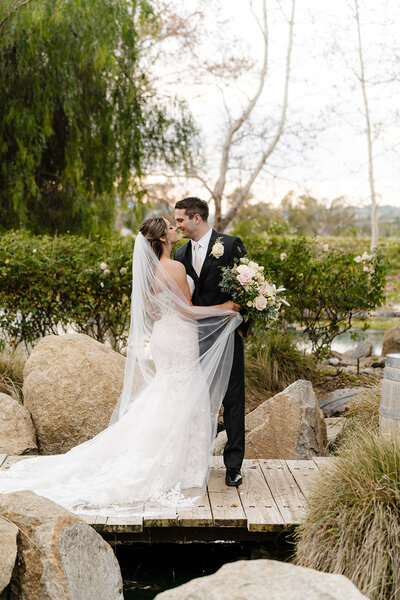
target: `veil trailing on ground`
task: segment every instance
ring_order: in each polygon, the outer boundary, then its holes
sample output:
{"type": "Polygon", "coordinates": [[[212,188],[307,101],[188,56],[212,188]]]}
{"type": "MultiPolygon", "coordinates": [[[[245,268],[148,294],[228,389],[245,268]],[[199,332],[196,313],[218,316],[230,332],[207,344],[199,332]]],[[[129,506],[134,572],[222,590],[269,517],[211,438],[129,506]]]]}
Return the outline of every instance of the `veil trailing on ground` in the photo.
{"type": "Polygon", "coordinates": [[[63,455],[42,456],[17,463],[7,472],[0,472],[0,493],[24,489],[31,489],[78,513],[88,512],[111,515],[161,512],[166,509],[190,507],[204,493],[208,478],[220,406],[228,385],[233,356],[234,332],[242,320],[239,314],[219,308],[191,306],[175,281],[163,267],[145,237],[140,232],[136,239],[133,258],[133,282],[131,304],[131,317],[123,388],[107,428],[90,440],[79,445],[63,455]]]}

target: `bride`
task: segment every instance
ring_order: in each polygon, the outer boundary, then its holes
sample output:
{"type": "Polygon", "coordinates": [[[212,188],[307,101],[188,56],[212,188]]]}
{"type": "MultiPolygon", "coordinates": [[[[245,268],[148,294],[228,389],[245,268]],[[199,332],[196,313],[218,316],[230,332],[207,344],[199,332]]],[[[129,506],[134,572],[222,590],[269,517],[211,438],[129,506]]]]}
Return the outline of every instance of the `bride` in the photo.
{"type": "Polygon", "coordinates": [[[0,493],[29,489],[58,503],[73,512],[110,515],[146,513],[146,502],[161,510],[165,507],[189,507],[204,494],[208,479],[219,410],[229,380],[233,353],[233,333],[241,321],[239,306],[230,301],[218,306],[204,307],[192,306],[191,299],[194,285],[182,264],[170,258],[172,248],[179,240],[176,230],[166,219],[160,217],[146,220],[141,226],[135,242],[133,258],[133,281],[131,303],[131,318],[123,388],[107,428],[90,440],[75,447],[65,454],[36,457],[18,462],[7,471],[0,472],[0,493]]]}

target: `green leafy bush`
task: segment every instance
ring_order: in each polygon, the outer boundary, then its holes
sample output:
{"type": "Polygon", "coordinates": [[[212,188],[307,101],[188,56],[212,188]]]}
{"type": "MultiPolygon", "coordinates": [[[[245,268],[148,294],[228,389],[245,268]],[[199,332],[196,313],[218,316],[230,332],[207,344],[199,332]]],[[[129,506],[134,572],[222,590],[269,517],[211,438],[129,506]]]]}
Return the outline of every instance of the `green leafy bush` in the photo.
{"type": "Polygon", "coordinates": [[[282,317],[287,323],[296,323],[302,326],[312,345],[314,353],[319,356],[327,352],[334,337],[351,328],[353,318],[358,315],[367,313],[383,303],[384,297],[386,262],[379,250],[368,258],[357,257],[354,252],[336,249],[315,239],[301,236],[290,237],[274,235],[247,236],[244,240],[250,257],[265,267],[265,274],[277,285],[283,285],[286,289],[285,296],[290,306],[283,306],[281,311],[282,317]]]}
{"type": "Polygon", "coordinates": [[[67,234],[53,237],[47,235],[34,236],[22,231],[3,233],[0,245],[0,325],[3,340],[15,346],[20,342],[34,343],[42,337],[73,325],[74,330],[87,334],[101,342],[108,339],[116,350],[124,345],[129,327],[133,239],[114,234],[103,238],[96,236],[92,239],[67,234]]]}

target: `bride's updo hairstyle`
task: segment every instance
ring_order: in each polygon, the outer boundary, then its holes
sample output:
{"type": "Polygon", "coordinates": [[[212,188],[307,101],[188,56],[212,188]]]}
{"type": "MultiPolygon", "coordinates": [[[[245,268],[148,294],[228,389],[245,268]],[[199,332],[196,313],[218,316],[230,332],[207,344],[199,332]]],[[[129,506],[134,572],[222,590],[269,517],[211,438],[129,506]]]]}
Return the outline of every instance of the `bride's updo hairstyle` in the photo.
{"type": "Polygon", "coordinates": [[[158,259],[160,258],[163,252],[163,244],[160,238],[165,236],[167,238],[167,224],[164,218],[160,217],[154,217],[145,220],[142,224],[139,229],[140,233],[147,239],[151,246],[158,259]]]}

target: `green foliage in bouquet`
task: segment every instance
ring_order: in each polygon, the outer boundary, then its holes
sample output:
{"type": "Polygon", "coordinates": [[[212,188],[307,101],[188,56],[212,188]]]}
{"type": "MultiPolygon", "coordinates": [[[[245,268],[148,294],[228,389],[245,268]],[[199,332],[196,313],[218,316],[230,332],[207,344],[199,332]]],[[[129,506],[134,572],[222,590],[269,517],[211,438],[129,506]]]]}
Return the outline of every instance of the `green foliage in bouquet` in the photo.
{"type": "Polygon", "coordinates": [[[98,235],[91,239],[73,235],[47,236],[34,236],[23,231],[14,232],[10,231],[0,236],[0,328],[2,340],[14,346],[21,342],[33,344],[45,335],[54,334],[71,326],[75,331],[87,334],[101,342],[108,339],[115,349],[121,349],[126,340],[129,327],[130,301],[132,278],[132,253],[134,240],[116,234],[103,238],[98,235]]]}
{"type": "Polygon", "coordinates": [[[385,259],[378,249],[372,256],[365,253],[358,257],[355,252],[336,249],[315,239],[301,236],[289,237],[273,235],[248,236],[244,239],[249,255],[265,268],[265,277],[286,288],[285,296],[290,305],[281,307],[281,318],[288,323],[296,323],[303,327],[306,334],[310,340],[315,354],[320,357],[329,350],[331,342],[338,334],[351,328],[354,317],[367,314],[381,304],[384,299],[385,277],[387,268],[385,259]]]}

